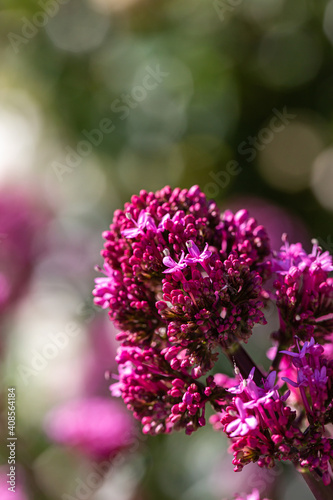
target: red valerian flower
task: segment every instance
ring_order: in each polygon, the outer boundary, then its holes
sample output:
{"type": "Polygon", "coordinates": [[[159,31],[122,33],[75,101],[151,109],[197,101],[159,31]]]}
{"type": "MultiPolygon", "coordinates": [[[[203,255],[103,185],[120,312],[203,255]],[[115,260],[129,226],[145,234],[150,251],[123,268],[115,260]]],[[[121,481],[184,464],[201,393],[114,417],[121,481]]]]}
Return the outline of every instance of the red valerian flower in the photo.
{"type": "MultiPolygon", "coordinates": [[[[266,230],[244,208],[234,214],[230,210],[220,213],[215,203],[208,200],[198,186],[183,190],[166,187],[155,193],[142,192],[125,205],[124,210],[117,210],[109,230],[104,232],[105,243],[103,252],[105,277],[96,279],[94,294],[96,304],[109,310],[109,316],[119,330],[117,338],[121,343],[117,357],[119,368],[118,380],[110,388],[113,395],[122,397],[128,408],[141,423],[144,433],[157,434],[183,429],[190,434],[206,424],[206,406],[210,405],[216,413],[209,419],[216,430],[223,430],[230,439],[235,470],[239,471],[247,464],[255,462],[261,467],[272,467],[276,461],[290,461],[320,478],[326,486],[332,479],[333,441],[330,430],[333,419],[333,362],[327,356],[333,328],[333,279],[329,275],[333,270],[332,257],[314,242],[312,252],[307,254],[300,243],[290,244],[285,234],[280,251],[272,252],[266,230]],[[275,345],[271,369],[266,373],[261,372],[242,346],[251,337],[254,326],[266,323],[264,312],[268,299],[276,303],[281,327],[271,335],[275,345]],[[232,381],[227,375],[214,373],[221,351],[234,364],[236,379],[232,381]]],[[[246,500],[258,500],[258,492],[253,491],[246,500]]]]}

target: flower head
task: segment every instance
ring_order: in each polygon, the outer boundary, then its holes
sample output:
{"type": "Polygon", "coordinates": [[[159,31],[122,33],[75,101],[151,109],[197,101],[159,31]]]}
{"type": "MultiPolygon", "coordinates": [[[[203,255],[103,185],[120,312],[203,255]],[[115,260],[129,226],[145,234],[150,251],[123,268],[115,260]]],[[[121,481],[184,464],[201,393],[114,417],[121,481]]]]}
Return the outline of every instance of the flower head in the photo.
{"type": "Polygon", "coordinates": [[[229,211],[221,216],[214,202],[208,201],[198,187],[187,190],[165,188],[155,193],[142,192],[125,205],[124,211],[116,210],[110,230],[103,233],[106,242],[103,252],[105,277],[97,278],[94,294],[96,304],[109,310],[110,318],[121,331],[116,338],[123,343],[118,358],[119,368],[119,381],[111,387],[113,394],[121,395],[134,414],[143,424],[145,432],[156,433],[183,427],[188,434],[205,423],[205,404],[218,406],[217,400],[231,399],[231,395],[209,378],[206,386],[196,381],[212,368],[218,357],[217,350],[220,345],[227,346],[238,340],[247,340],[255,324],[265,322],[262,310],[264,304],[263,281],[269,274],[270,263],[266,260],[270,252],[267,235],[262,227],[244,211],[233,214],[229,211]],[[183,380],[183,386],[173,386],[173,380],[183,380]]]}
{"type": "Polygon", "coordinates": [[[324,343],[326,337],[330,335],[333,329],[333,279],[328,276],[333,269],[332,258],[327,252],[322,252],[316,241],[313,242],[313,250],[309,255],[304,251],[300,243],[290,246],[285,235],[283,245],[273,260],[273,269],[277,274],[278,278],[275,283],[277,304],[282,318],[286,325],[283,334],[283,342],[290,341],[296,336],[303,340],[308,340],[312,337],[324,343]]]}
{"type": "MultiPolygon", "coordinates": [[[[223,430],[230,439],[235,470],[240,470],[248,463],[255,462],[261,467],[273,467],[276,461],[291,461],[319,474],[325,484],[329,483],[333,458],[333,440],[329,437],[327,425],[333,423],[333,362],[326,358],[327,349],[322,346],[331,339],[333,328],[333,280],[328,274],[333,271],[332,258],[314,242],[312,252],[307,254],[300,243],[290,244],[284,234],[281,250],[272,255],[267,231],[245,210],[220,214],[214,202],[208,201],[197,185],[188,190],[165,188],[155,193],[142,191],[121,209],[116,211],[109,231],[104,232],[104,277],[96,279],[95,303],[109,310],[109,316],[119,330],[117,338],[121,343],[117,357],[119,368],[117,380],[110,388],[113,395],[122,397],[127,407],[142,424],[144,433],[157,434],[182,429],[189,434],[205,425],[207,403],[217,412],[210,419],[215,429],[223,430]],[[248,341],[255,325],[266,323],[263,310],[268,299],[275,300],[279,315],[280,327],[273,335],[276,345],[271,369],[267,375],[263,375],[239,343],[248,341]],[[225,375],[209,373],[216,365],[221,350],[234,365],[238,384],[225,375]],[[273,274],[275,279],[273,290],[264,288],[273,274]]],[[[246,500],[259,500],[259,494],[255,489],[246,500]]]]}

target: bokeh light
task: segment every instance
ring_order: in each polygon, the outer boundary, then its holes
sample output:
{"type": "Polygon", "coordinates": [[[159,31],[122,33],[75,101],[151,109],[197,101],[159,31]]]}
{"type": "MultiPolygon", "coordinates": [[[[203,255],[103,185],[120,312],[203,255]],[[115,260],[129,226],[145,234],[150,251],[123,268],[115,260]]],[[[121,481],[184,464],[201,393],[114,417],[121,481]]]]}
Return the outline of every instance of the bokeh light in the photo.
{"type": "Polygon", "coordinates": [[[312,164],[317,155],[321,152],[324,146],[324,139],[320,129],[313,124],[297,119],[297,111],[291,111],[291,115],[294,116],[294,120],[289,123],[280,131],[275,134],[270,142],[262,146],[262,150],[258,154],[258,161],[260,170],[263,176],[268,183],[284,191],[295,192],[306,189],[309,185],[311,174],[312,164]]]}
{"type": "MultiPolygon", "coordinates": [[[[45,432],[45,416],[61,405],[98,398],[113,402],[108,386],[117,380],[115,327],[94,304],[91,292],[103,243],[101,233],[109,227],[114,211],[142,189],[155,191],[167,184],[187,188],[198,183],[208,197],[214,197],[221,209],[246,209],[268,228],[274,249],[280,246],[282,232],[287,232],[291,240],[305,243],[316,237],[323,248],[333,253],[333,151],[332,140],[333,118],[333,1],[321,2],[277,0],[172,0],[159,2],[151,0],[5,0],[0,16],[0,52],[2,64],[0,83],[0,368],[4,394],[9,385],[17,388],[17,425],[19,441],[17,500],[66,500],[66,494],[78,498],[76,488],[87,488],[86,480],[93,471],[94,460],[73,446],[64,446],[45,432]]],[[[90,488],[85,499],[94,500],[231,500],[233,493],[257,486],[271,500],[311,500],[311,495],[290,466],[263,472],[255,466],[234,475],[226,438],[207,425],[190,438],[180,433],[148,439],[139,432],[132,448],[119,454],[101,477],[100,486],[90,488]]],[[[247,348],[267,369],[271,330],[277,328],[277,312],[270,303],[264,312],[269,325],[256,327],[247,348]]],[[[4,476],[0,468],[0,497],[5,499],[4,476]]],[[[4,427],[6,411],[4,399],[0,408],[0,422],[4,427]]],[[[6,451],[0,447],[1,464],[7,461],[6,451]]],[[[232,367],[221,361],[222,367],[232,373],[232,367]]]]}
{"type": "Polygon", "coordinates": [[[89,51],[97,48],[103,41],[110,26],[110,22],[108,18],[90,8],[86,1],[72,0],[70,2],[61,6],[56,16],[48,21],[45,28],[48,35],[55,46],[62,50],[77,53],[89,51]]]}
{"type": "Polygon", "coordinates": [[[326,208],[333,211],[333,199],[332,195],[333,191],[333,148],[328,148],[330,149],[325,150],[318,155],[314,162],[313,167],[311,179],[311,183],[312,189],[316,197],[321,204],[326,208]]]}

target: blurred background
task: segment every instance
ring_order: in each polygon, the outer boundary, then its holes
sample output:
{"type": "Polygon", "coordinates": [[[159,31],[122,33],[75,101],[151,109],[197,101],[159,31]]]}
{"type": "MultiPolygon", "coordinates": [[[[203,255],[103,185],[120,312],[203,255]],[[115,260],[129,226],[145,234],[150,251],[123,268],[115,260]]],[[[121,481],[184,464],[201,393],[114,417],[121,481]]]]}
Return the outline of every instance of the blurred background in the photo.
{"type": "MultiPolygon", "coordinates": [[[[227,440],[208,425],[190,437],[180,434],[150,438],[144,437],[120,401],[110,399],[105,371],[116,372],[114,330],[105,313],[94,307],[91,292],[102,245],[101,232],[108,227],[114,211],[141,189],[156,190],[165,185],[188,187],[196,183],[223,208],[247,208],[269,231],[274,247],[279,248],[282,231],[309,248],[311,238],[317,238],[324,249],[333,251],[333,57],[333,1],[315,0],[69,0],[2,0],[0,11],[1,62],[0,87],[0,343],[2,394],[0,497],[7,500],[7,403],[7,387],[16,387],[17,423],[16,500],[230,500],[235,492],[250,492],[254,486],[274,500],[313,498],[289,466],[266,472],[250,466],[241,473],[233,473],[227,440]]],[[[249,347],[265,367],[269,336],[277,320],[273,309],[267,312],[269,326],[256,329],[249,347]]]]}

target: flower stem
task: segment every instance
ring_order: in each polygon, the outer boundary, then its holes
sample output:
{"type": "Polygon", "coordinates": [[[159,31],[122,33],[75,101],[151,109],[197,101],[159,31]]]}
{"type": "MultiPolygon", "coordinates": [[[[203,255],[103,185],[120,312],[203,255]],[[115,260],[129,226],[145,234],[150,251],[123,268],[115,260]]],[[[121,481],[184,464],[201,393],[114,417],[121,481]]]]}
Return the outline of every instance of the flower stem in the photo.
{"type": "Polygon", "coordinates": [[[306,482],[309,488],[313,494],[316,500],[332,500],[333,496],[333,485],[332,481],[329,485],[324,485],[323,481],[319,478],[317,479],[312,473],[305,469],[299,468],[301,467],[296,467],[306,482]]]}
{"type": "Polygon", "coordinates": [[[236,341],[232,344],[224,349],[225,353],[232,364],[237,366],[243,378],[248,378],[250,371],[255,367],[254,377],[253,379],[256,384],[260,386],[262,383],[262,379],[265,377],[252,359],[242,346],[236,341]]]}

